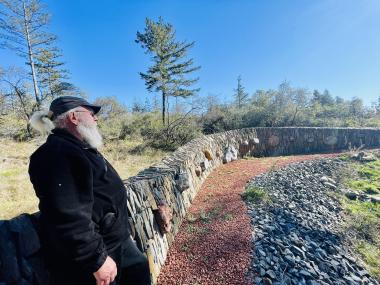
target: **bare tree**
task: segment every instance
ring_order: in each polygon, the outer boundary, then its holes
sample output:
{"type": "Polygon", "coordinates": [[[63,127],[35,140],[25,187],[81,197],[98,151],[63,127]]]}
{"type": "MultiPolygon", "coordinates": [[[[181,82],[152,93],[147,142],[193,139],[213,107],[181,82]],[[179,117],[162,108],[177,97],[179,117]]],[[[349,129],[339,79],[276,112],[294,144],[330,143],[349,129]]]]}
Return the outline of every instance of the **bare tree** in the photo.
{"type": "Polygon", "coordinates": [[[1,100],[2,106],[0,115],[3,117],[13,113],[20,121],[24,121],[24,125],[29,135],[30,135],[30,131],[28,123],[32,112],[32,110],[35,105],[33,98],[30,92],[31,87],[28,80],[28,74],[22,69],[15,67],[11,67],[7,69],[0,71],[0,80],[1,100]]]}
{"type": "Polygon", "coordinates": [[[26,59],[26,63],[30,68],[31,79],[33,84],[35,103],[34,109],[39,109],[44,99],[41,94],[38,82],[38,77],[36,65],[36,58],[41,57],[42,54],[55,49],[52,46],[56,40],[56,36],[47,31],[50,18],[49,14],[45,12],[45,8],[39,0],[0,0],[0,46],[14,51],[20,56],[26,59]]]}

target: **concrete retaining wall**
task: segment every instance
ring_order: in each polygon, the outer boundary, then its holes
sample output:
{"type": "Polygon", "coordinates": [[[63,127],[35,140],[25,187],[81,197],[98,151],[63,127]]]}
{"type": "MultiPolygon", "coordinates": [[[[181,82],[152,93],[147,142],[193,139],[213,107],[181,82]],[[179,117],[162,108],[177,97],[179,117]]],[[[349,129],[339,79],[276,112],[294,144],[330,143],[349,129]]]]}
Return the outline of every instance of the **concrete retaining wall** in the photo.
{"type": "MultiPolygon", "coordinates": [[[[139,248],[145,252],[149,261],[153,280],[156,280],[160,270],[165,261],[168,250],[195,195],[210,172],[224,162],[228,162],[244,155],[259,156],[270,156],[311,153],[334,152],[362,147],[371,148],[380,147],[380,129],[326,128],[248,128],[210,135],[201,137],[190,142],[162,160],[161,162],[142,171],[138,175],[125,180],[126,187],[128,194],[128,207],[131,214],[132,226],[135,231],[135,239],[139,248]]],[[[7,284],[49,284],[47,273],[42,262],[38,237],[38,215],[22,215],[9,221],[0,221],[0,285],[7,284]]]]}

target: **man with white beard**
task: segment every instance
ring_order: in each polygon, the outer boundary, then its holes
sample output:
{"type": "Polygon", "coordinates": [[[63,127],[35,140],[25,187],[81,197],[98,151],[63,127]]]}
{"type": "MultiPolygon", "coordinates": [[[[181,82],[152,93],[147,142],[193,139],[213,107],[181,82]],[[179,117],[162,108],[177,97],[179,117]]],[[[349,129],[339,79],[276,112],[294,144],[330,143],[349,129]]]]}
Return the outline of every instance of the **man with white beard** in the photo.
{"type": "Polygon", "coordinates": [[[48,111],[36,112],[31,119],[31,126],[42,133],[49,134],[47,141],[32,154],[29,167],[30,178],[40,202],[40,234],[42,249],[51,277],[51,285],[107,285],[111,284],[138,285],[151,285],[150,274],[147,259],[138,249],[130,237],[128,218],[126,191],[123,182],[115,170],[96,148],[102,147],[102,138],[97,128],[97,114],[102,107],[88,103],[85,99],[69,96],[62,96],[52,102],[48,111]]]}

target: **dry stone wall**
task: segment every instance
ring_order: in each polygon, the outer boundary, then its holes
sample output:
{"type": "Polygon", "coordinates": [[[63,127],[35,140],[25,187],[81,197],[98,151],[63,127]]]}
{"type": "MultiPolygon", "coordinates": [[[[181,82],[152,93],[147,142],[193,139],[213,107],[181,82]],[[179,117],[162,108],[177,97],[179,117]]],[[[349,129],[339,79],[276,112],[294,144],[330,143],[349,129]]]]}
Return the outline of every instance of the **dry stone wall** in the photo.
{"type": "MultiPolygon", "coordinates": [[[[142,171],[138,175],[125,180],[125,184],[128,194],[128,208],[131,214],[131,225],[137,245],[148,257],[153,281],[157,279],[160,270],[165,261],[168,250],[198,190],[210,172],[221,164],[229,162],[243,156],[272,156],[310,153],[333,152],[363,147],[372,148],[380,146],[380,129],[328,128],[248,128],[220,133],[201,137],[190,142],[162,160],[161,162],[142,171]]],[[[49,284],[47,275],[41,257],[38,235],[38,214],[33,215],[22,215],[9,221],[0,221],[0,285],[9,284],[49,284]]]]}

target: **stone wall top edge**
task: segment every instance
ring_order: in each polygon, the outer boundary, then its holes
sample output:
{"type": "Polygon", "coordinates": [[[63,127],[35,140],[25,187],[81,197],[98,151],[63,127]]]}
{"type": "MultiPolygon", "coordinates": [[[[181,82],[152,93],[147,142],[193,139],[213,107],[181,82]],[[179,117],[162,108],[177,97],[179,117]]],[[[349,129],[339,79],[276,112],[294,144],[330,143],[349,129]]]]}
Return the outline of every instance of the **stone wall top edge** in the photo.
{"type": "Polygon", "coordinates": [[[237,135],[241,134],[243,136],[248,134],[246,132],[256,133],[256,130],[293,130],[297,129],[304,130],[320,130],[349,131],[353,130],[370,131],[380,131],[380,128],[355,128],[333,127],[253,127],[249,128],[236,129],[202,136],[194,139],[186,144],[182,146],[172,153],[166,156],[159,162],[141,171],[136,175],[125,180],[125,184],[131,183],[135,180],[148,179],[154,179],[158,177],[166,176],[174,171],[180,166],[192,161],[193,157],[199,152],[210,146],[213,140],[223,139],[233,134],[237,135]],[[149,170],[156,170],[152,173],[149,173],[149,170]],[[175,160],[175,164],[172,160],[171,159],[175,160]]]}
{"type": "MultiPolygon", "coordinates": [[[[357,127],[297,127],[290,126],[286,126],[282,127],[250,127],[238,129],[235,129],[231,130],[225,132],[247,130],[266,129],[323,129],[323,130],[327,129],[338,130],[336,129],[343,130],[380,130],[380,128],[372,127],[367,127],[363,128],[357,127]]],[[[220,133],[216,133],[207,135],[205,136],[212,136],[217,134],[221,134],[226,133],[224,132],[218,132],[220,133]]]]}

